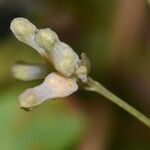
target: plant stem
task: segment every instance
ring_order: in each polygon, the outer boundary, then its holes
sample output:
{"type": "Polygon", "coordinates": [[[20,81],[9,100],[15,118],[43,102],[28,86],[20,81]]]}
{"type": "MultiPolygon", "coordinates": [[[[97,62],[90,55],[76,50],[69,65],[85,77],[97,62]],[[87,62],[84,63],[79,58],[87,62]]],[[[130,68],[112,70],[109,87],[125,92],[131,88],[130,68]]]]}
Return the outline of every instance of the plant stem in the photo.
{"type": "Polygon", "coordinates": [[[86,89],[90,91],[94,91],[109,99],[111,101],[120,107],[125,110],[136,118],[148,127],[150,128],[150,119],[137,110],[133,107],[118,97],[110,91],[107,89],[102,85],[98,82],[93,80],[93,79],[89,77],[88,80],[87,85],[89,86],[86,89]]]}

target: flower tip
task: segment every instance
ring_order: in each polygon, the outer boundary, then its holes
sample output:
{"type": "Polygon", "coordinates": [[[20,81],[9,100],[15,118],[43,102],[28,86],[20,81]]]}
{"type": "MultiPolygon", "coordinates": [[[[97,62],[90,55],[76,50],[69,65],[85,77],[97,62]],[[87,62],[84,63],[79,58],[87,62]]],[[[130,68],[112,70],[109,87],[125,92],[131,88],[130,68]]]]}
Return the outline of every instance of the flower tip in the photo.
{"type": "Polygon", "coordinates": [[[39,46],[40,47],[48,51],[51,50],[51,49],[58,40],[59,40],[57,34],[55,32],[48,28],[44,29],[42,29],[38,30],[36,36],[35,35],[35,40],[36,42],[39,46]]]}
{"type": "Polygon", "coordinates": [[[26,91],[22,93],[19,97],[19,101],[20,107],[21,109],[28,110],[28,111],[33,109],[35,107],[39,105],[40,103],[40,101],[39,101],[37,96],[33,93],[32,89],[27,89],[26,91]]]}
{"type": "Polygon", "coordinates": [[[34,33],[35,33],[36,29],[35,25],[34,25],[28,20],[24,18],[19,17],[21,18],[16,18],[11,21],[11,23],[10,28],[12,32],[13,32],[17,39],[21,41],[25,41],[28,37],[34,33]]]}

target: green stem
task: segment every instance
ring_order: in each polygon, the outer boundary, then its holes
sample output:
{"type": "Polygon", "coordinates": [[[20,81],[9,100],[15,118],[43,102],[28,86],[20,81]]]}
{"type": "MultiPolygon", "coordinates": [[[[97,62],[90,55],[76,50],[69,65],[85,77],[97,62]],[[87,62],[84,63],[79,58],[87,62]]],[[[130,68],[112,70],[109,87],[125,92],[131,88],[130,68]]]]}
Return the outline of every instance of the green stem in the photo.
{"type": "Polygon", "coordinates": [[[150,128],[150,119],[137,110],[133,107],[115,95],[111,92],[98,82],[93,80],[94,79],[88,78],[88,82],[87,83],[88,87],[85,89],[92,91],[94,91],[109,99],[111,101],[120,107],[125,110],[136,118],[144,124],[150,128]]]}

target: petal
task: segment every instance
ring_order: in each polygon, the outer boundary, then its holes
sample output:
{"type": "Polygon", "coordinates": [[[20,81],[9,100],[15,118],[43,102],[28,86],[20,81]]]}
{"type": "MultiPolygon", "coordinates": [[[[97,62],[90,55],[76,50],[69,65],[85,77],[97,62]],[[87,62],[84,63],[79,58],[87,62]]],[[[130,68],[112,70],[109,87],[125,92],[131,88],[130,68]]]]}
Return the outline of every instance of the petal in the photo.
{"type": "Polygon", "coordinates": [[[42,84],[36,87],[28,89],[22,93],[19,97],[19,101],[21,108],[23,108],[27,110],[29,110],[37,106],[43,102],[44,101],[48,99],[59,98],[65,97],[77,91],[78,87],[78,86],[75,79],[69,78],[67,78],[57,73],[52,73],[48,75],[45,80],[42,84]]]}
{"type": "Polygon", "coordinates": [[[25,81],[28,81],[40,79],[44,79],[48,74],[48,67],[44,64],[38,64],[28,63],[20,61],[16,63],[11,67],[11,73],[14,78],[25,81]]]}

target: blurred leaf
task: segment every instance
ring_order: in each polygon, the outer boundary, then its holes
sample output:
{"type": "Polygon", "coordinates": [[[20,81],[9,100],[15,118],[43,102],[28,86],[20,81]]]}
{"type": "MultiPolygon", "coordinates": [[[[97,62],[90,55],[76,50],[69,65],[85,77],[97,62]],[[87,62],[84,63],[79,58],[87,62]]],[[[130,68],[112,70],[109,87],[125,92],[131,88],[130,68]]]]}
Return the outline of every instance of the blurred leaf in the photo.
{"type": "Polygon", "coordinates": [[[41,150],[41,149],[48,150],[64,150],[68,147],[75,143],[75,142],[81,135],[81,130],[83,126],[83,121],[79,115],[71,115],[67,107],[63,101],[55,101],[48,103],[48,102],[43,105],[35,111],[27,113],[17,108],[17,95],[21,92],[22,88],[18,90],[18,87],[13,87],[12,89],[5,91],[7,92],[0,93],[1,100],[0,103],[0,117],[1,121],[0,126],[1,131],[0,142],[0,149],[15,150],[34,150],[32,149],[41,150]]]}

